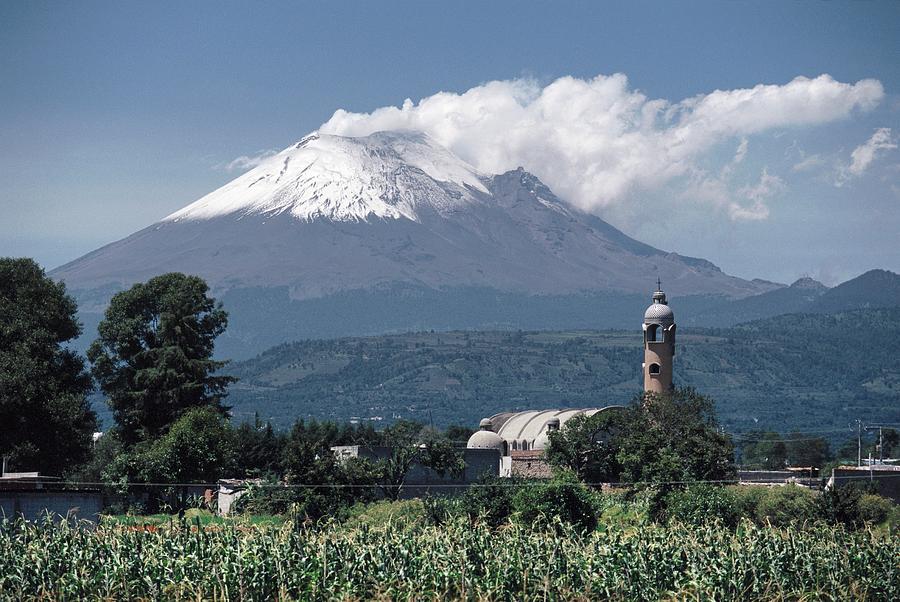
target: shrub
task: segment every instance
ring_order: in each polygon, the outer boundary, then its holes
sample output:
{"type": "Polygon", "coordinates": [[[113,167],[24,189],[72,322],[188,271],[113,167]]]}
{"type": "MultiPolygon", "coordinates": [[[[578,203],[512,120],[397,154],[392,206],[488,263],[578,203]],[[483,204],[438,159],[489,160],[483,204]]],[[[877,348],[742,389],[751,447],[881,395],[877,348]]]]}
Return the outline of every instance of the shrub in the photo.
{"type": "Polygon", "coordinates": [[[408,526],[423,522],[424,510],[423,501],[416,499],[395,501],[383,500],[371,503],[358,503],[348,510],[348,517],[346,522],[347,526],[355,526],[366,525],[372,527],[385,525],[389,523],[400,526],[408,526]]]}
{"type": "Polygon", "coordinates": [[[598,495],[566,472],[549,481],[541,482],[527,482],[518,487],[513,497],[513,507],[519,522],[528,526],[544,527],[557,524],[557,521],[570,524],[580,531],[587,532],[594,530],[597,526],[599,502],[598,495]]]}
{"type": "Polygon", "coordinates": [[[735,508],[740,517],[755,521],[757,520],[757,509],[762,501],[765,499],[771,487],[755,485],[734,485],[728,487],[735,501],[735,508]]]}
{"type": "Polygon", "coordinates": [[[494,477],[484,477],[467,489],[462,499],[467,513],[472,521],[482,521],[492,527],[497,527],[508,521],[513,511],[513,498],[517,481],[508,478],[494,477]]]}
{"type": "Polygon", "coordinates": [[[665,498],[666,517],[668,521],[675,521],[698,526],[714,522],[719,522],[731,528],[736,526],[740,518],[734,494],[724,487],[705,484],[697,484],[684,489],[671,492],[665,498]]]}
{"type": "Polygon", "coordinates": [[[251,485],[244,492],[232,505],[231,510],[234,513],[265,514],[284,514],[288,512],[292,505],[299,502],[298,490],[281,486],[276,482],[269,482],[259,485],[251,485]]]}
{"type": "Polygon", "coordinates": [[[815,493],[811,490],[794,485],[788,485],[780,487],[769,487],[758,503],[754,518],[756,522],[762,526],[768,524],[773,526],[784,527],[794,524],[812,523],[818,518],[818,507],[815,493]]]}
{"type": "Polygon", "coordinates": [[[858,511],[859,517],[862,522],[873,524],[881,524],[888,520],[894,509],[894,505],[891,500],[875,494],[866,493],[861,495],[858,500],[858,511]]]}
{"type": "Polygon", "coordinates": [[[855,483],[837,486],[824,490],[818,501],[818,515],[830,524],[842,524],[849,527],[858,527],[863,523],[859,509],[859,501],[866,491],[866,485],[855,483]]]}

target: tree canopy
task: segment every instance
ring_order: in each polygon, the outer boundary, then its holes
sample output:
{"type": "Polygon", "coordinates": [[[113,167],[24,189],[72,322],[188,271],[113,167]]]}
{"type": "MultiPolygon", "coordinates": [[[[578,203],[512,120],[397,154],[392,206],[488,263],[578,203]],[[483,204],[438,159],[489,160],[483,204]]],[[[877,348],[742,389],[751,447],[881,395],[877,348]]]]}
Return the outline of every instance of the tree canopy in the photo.
{"type": "Polygon", "coordinates": [[[160,437],[187,409],[208,406],[224,414],[226,408],[221,403],[232,377],[213,374],[226,363],[212,359],[215,338],[227,327],[227,314],[208,293],[208,286],[200,277],[169,273],[138,284],[114,296],[98,328],[98,336],[87,352],[93,367],[93,373],[107,397],[123,441],[127,445],[160,437]]]}
{"type": "Polygon", "coordinates": [[[56,474],[64,473],[88,457],[97,420],[86,398],[93,387],[81,357],[63,345],[80,334],[75,302],[66,292],[64,285],[47,277],[41,267],[31,259],[0,258],[0,455],[9,457],[13,468],[56,474]]]}
{"type": "Polygon", "coordinates": [[[725,479],[733,474],[733,449],[730,439],[722,433],[716,420],[712,400],[687,387],[666,395],[644,394],[635,398],[626,408],[601,412],[590,417],[572,418],[561,430],[551,433],[547,456],[552,465],[571,470],[583,480],[589,482],[658,483],[725,479]]]}

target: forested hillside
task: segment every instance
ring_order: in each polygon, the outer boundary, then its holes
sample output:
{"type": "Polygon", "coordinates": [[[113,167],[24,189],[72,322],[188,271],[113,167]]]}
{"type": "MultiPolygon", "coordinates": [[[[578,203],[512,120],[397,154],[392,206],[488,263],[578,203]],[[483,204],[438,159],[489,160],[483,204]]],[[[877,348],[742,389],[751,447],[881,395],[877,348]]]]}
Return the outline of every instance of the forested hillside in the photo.
{"type": "MultiPolygon", "coordinates": [[[[481,417],[503,411],[529,408],[602,405],[625,402],[640,390],[642,350],[639,331],[574,331],[570,332],[471,332],[425,333],[301,342],[277,347],[251,360],[231,365],[229,372],[241,379],[227,400],[238,420],[257,414],[283,428],[299,417],[388,421],[401,417],[442,425],[453,424],[475,425],[481,417]]],[[[717,399],[721,420],[731,432],[744,432],[758,429],[820,431],[832,441],[846,439],[848,422],[860,418],[869,422],[900,423],[900,368],[889,350],[900,337],[900,308],[821,315],[785,315],[725,329],[681,328],[676,358],[676,384],[693,386],[717,399]]]]}

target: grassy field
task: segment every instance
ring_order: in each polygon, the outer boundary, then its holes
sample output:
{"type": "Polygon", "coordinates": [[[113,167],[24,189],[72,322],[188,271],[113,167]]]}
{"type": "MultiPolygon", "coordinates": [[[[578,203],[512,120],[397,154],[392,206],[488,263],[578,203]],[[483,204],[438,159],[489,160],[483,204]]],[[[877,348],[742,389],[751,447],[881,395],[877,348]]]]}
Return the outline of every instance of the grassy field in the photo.
{"type": "Polygon", "coordinates": [[[388,518],[374,525],[364,521],[310,528],[287,521],[280,525],[225,521],[206,525],[198,518],[182,521],[161,521],[153,528],[107,520],[95,529],[4,523],[0,529],[0,600],[166,599],[183,600],[354,600],[358,599],[597,600],[713,599],[718,600],[893,600],[900,599],[900,537],[870,530],[848,532],[841,528],[789,529],[763,528],[745,522],[735,530],[714,526],[607,525],[585,536],[561,524],[544,531],[512,523],[497,530],[460,520],[439,526],[388,518]]]}

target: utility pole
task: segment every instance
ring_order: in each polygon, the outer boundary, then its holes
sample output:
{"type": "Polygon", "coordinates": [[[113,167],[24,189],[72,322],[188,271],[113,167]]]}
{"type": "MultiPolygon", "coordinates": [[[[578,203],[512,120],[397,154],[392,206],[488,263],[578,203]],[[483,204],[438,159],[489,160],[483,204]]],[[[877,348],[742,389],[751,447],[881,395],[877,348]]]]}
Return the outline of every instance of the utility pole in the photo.
{"type": "MultiPolygon", "coordinates": [[[[861,420],[857,419],[856,421],[857,431],[858,447],[857,462],[857,466],[861,466],[861,439],[862,425],[861,420]]],[[[852,432],[852,425],[847,425],[850,426],[852,432]]]]}
{"type": "Polygon", "coordinates": [[[879,441],[878,445],[879,449],[879,464],[883,464],[883,425],[873,425],[871,426],[865,427],[865,430],[873,430],[877,429],[879,434],[879,441]]]}

